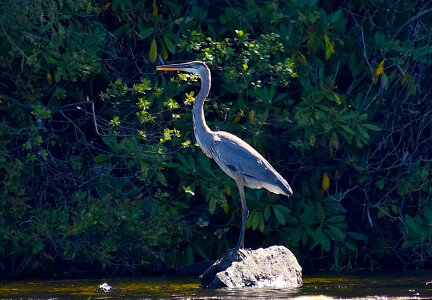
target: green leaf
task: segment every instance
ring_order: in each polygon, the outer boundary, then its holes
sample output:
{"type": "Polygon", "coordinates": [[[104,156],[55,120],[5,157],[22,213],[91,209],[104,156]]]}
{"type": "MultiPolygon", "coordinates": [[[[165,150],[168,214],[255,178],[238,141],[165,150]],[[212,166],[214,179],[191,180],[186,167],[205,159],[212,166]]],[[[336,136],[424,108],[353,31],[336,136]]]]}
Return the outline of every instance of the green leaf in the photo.
{"type": "Polygon", "coordinates": [[[260,220],[260,215],[258,211],[253,211],[252,215],[251,216],[251,225],[253,230],[256,230],[258,228],[260,220]]]}
{"type": "Polygon", "coordinates": [[[336,131],[332,131],[331,140],[331,142],[334,148],[337,150],[339,149],[339,141],[336,133],[334,132],[336,131]]]}
{"type": "Polygon", "coordinates": [[[107,154],[99,154],[101,155],[97,155],[94,159],[96,163],[101,163],[106,161],[110,159],[111,156],[107,154]]]}
{"type": "Polygon", "coordinates": [[[339,9],[337,10],[333,13],[328,16],[328,18],[331,24],[332,23],[336,23],[342,15],[342,9],[339,9]]]}
{"type": "Polygon", "coordinates": [[[192,171],[192,169],[189,163],[182,154],[178,153],[177,152],[177,157],[183,165],[183,167],[190,171],[192,171]]]}
{"type": "Polygon", "coordinates": [[[304,233],[304,231],[300,228],[295,228],[291,230],[290,231],[288,235],[289,239],[292,243],[293,244],[297,245],[300,241],[304,233]]]}
{"type": "Polygon", "coordinates": [[[341,128],[346,132],[352,135],[355,135],[355,133],[351,128],[347,126],[341,125],[341,128]]]}
{"type": "Polygon", "coordinates": [[[160,40],[160,49],[161,49],[160,51],[163,59],[166,60],[167,60],[169,55],[168,56],[168,51],[163,40],[160,40]]]}
{"type": "Polygon", "coordinates": [[[302,223],[306,225],[311,226],[315,224],[319,223],[319,221],[317,215],[316,207],[314,205],[308,204],[305,208],[303,213],[299,216],[301,223],[302,223]]]}
{"type": "Polygon", "coordinates": [[[381,129],[377,126],[373,124],[362,124],[362,126],[373,131],[380,131],[381,129]]]}
{"type": "Polygon", "coordinates": [[[111,7],[111,8],[114,12],[117,8],[119,4],[119,1],[122,1],[120,0],[112,0],[111,7]]]}
{"type": "Polygon", "coordinates": [[[260,232],[264,232],[265,226],[264,218],[262,214],[263,213],[260,213],[259,226],[259,228],[258,226],[260,232]]]}
{"type": "Polygon", "coordinates": [[[422,230],[419,225],[418,218],[416,217],[414,218],[408,215],[405,215],[405,220],[407,227],[408,231],[411,231],[414,235],[421,236],[422,230]]]}
{"type": "Polygon", "coordinates": [[[166,36],[163,36],[163,40],[164,40],[166,46],[170,52],[174,54],[175,52],[175,46],[173,42],[166,36]]]}
{"type": "Polygon", "coordinates": [[[140,29],[139,34],[142,39],[145,39],[150,36],[154,33],[154,28],[149,28],[141,29],[141,27],[139,24],[138,28],[140,29]]]}
{"type": "Polygon", "coordinates": [[[361,64],[357,63],[356,59],[355,54],[351,54],[349,58],[348,63],[349,70],[350,70],[353,77],[355,77],[362,71],[362,67],[361,64]]]}
{"type": "Polygon", "coordinates": [[[44,248],[44,244],[40,241],[34,241],[31,245],[33,254],[37,254],[41,252],[43,252],[44,248]]]}
{"type": "Polygon", "coordinates": [[[385,185],[385,180],[383,179],[381,179],[376,182],[376,186],[381,190],[383,190],[385,185]]]}
{"type": "Polygon", "coordinates": [[[361,127],[359,125],[358,130],[361,136],[365,138],[365,141],[363,142],[367,142],[368,141],[370,137],[366,130],[365,130],[361,127]]]}
{"type": "Polygon", "coordinates": [[[326,50],[325,53],[325,59],[328,60],[331,58],[332,54],[334,54],[335,53],[334,46],[333,42],[332,42],[327,34],[326,33],[324,37],[326,50]]]}
{"type": "Polygon", "coordinates": [[[336,226],[329,224],[327,224],[327,227],[330,234],[333,239],[337,241],[341,241],[345,239],[345,234],[336,226]]]}
{"type": "Polygon", "coordinates": [[[367,239],[368,238],[364,235],[360,233],[354,232],[347,232],[346,235],[356,240],[362,241],[366,241],[367,239]]]}
{"type": "Polygon", "coordinates": [[[315,243],[312,247],[314,247],[318,245],[319,244],[321,244],[323,250],[325,251],[329,251],[330,249],[330,242],[329,238],[325,235],[320,225],[315,231],[313,234],[313,239],[315,243]]]}
{"type": "Polygon", "coordinates": [[[167,182],[165,176],[160,172],[159,171],[156,175],[156,180],[164,186],[167,186],[167,182]]]}
{"type": "MultiPolygon", "coordinates": [[[[71,166],[74,170],[78,171],[82,170],[83,158],[81,156],[75,155],[71,155],[69,161],[70,159],[71,166]]],[[[95,159],[96,161],[96,158],[95,159]]]]}
{"type": "Polygon", "coordinates": [[[350,241],[344,241],[344,246],[349,249],[353,251],[357,251],[357,247],[356,244],[350,241]]]}
{"type": "Polygon", "coordinates": [[[179,201],[171,201],[173,202],[169,202],[174,206],[176,206],[180,208],[188,209],[189,207],[189,205],[183,202],[179,201]]]}
{"type": "Polygon", "coordinates": [[[191,156],[189,156],[188,159],[189,165],[191,166],[191,170],[194,174],[196,172],[196,168],[195,159],[191,156]]]}
{"type": "Polygon", "coordinates": [[[264,210],[264,218],[266,221],[269,220],[270,216],[270,207],[271,206],[267,205],[264,210]]]}
{"type": "Polygon", "coordinates": [[[333,216],[328,219],[327,218],[327,222],[332,223],[341,223],[345,221],[345,216],[341,215],[335,215],[337,216],[333,216]]]}
{"type": "Polygon", "coordinates": [[[290,209],[287,207],[283,205],[281,205],[275,204],[277,205],[273,205],[273,207],[276,207],[279,211],[283,213],[284,215],[289,214],[291,213],[291,209],[290,209]]]}
{"type": "Polygon", "coordinates": [[[121,0],[119,3],[119,5],[123,11],[125,10],[126,6],[125,2],[123,1],[125,0],[121,0]]]}
{"type": "Polygon", "coordinates": [[[424,212],[425,217],[428,223],[431,224],[432,224],[432,209],[428,208],[426,208],[424,212]]]}
{"type": "Polygon", "coordinates": [[[277,222],[282,225],[285,225],[285,218],[283,214],[278,208],[277,206],[272,206],[277,222]]]}
{"type": "Polygon", "coordinates": [[[48,54],[43,54],[43,56],[45,60],[47,63],[48,64],[55,65],[59,65],[59,60],[48,54]]]}
{"type": "Polygon", "coordinates": [[[205,155],[201,154],[203,155],[200,154],[198,158],[198,162],[205,172],[211,175],[216,178],[217,177],[214,173],[211,168],[211,162],[210,158],[205,155]]]}
{"type": "Polygon", "coordinates": [[[255,215],[255,211],[252,211],[248,216],[246,223],[246,228],[251,228],[252,226],[252,221],[255,215]]]}
{"type": "Polygon", "coordinates": [[[149,54],[150,61],[154,64],[157,58],[157,46],[155,38],[154,37],[151,43],[149,54]]]}
{"type": "Polygon", "coordinates": [[[378,48],[384,48],[386,45],[386,41],[384,33],[383,33],[380,31],[376,31],[374,37],[376,44],[378,48]]]}
{"type": "Polygon", "coordinates": [[[386,89],[388,87],[389,83],[388,76],[383,72],[381,75],[381,82],[384,89],[386,89]]]}
{"type": "Polygon", "coordinates": [[[333,93],[334,98],[337,104],[340,105],[342,104],[342,101],[337,93],[333,93]]]}
{"type": "Polygon", "coordinates": [[[216,206],[217,202],[215,198],[211,198],[209,202],[209,210],[210,214],[214,214],[215,210],[216,210],[216,206]]]}

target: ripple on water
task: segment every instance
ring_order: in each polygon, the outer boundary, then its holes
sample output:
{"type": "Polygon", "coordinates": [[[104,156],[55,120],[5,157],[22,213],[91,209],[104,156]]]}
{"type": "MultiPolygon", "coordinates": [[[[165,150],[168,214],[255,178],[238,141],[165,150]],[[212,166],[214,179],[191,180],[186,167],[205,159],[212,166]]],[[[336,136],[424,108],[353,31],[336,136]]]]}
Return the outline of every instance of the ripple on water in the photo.
{"type": "Polygon", "coordinates": [[[323,299],[432,299],[432,284],[425,285],[432,280],[432,271],[417,271],[415,272],[397,272],[389,274],[366,273],[353,275],[310,275],[303,278],[304,283],[303,287],[278,289],[272,288],[245,288],[210,290],[202,289],[197,278],[185,277],[169,277],[165,276],[151,277],[82,279],[27,281],[0,281],[0,299],[81,299],[85,298],[90,299],[209,299],[323,299]],[[96,289],[101,284],[107,282],[114,290],[110,293],[96,293],[96,289]]]}

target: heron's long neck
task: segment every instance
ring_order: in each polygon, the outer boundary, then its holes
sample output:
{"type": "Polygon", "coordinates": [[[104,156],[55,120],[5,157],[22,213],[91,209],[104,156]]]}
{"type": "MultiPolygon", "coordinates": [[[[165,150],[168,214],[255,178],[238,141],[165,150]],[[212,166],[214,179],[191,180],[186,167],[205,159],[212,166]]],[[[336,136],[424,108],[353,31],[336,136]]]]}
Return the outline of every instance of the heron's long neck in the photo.
{"type": "Polygon", "coordinates": [[[207,125],[205,120],[204,109],[204,102],[208,95],[210,90],[211,84],[211,79],[210,70],[208,70],[200,75],[201,83],[201,87],[200,91],[195,99],[193,109],[193,113],[194,133],[197,140],[202,149],[207,153],[206,146],[210,144],[209,138],[211,138],[211,130],[207,125]]]}

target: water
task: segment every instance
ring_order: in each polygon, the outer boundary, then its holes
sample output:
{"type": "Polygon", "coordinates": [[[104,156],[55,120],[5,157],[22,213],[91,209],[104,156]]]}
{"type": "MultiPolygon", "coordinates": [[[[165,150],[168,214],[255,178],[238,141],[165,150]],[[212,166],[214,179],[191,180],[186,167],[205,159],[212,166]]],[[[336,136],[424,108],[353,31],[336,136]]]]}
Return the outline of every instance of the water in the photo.
{"type": "Polygon", "coordinates": [[[416,272],[395,272],[388,274],[334,275],[303,276],[304,286],[297,288],[276,289],[262,288],[225,289],[217,290],[208,290],[200,288],[198,279],[190,277],[145,277],[123,278],[86,279],[60,280],[22,281],[0,281],[0,299],[149,299],[282,299],[294,298],[299,299],[357,299],[361,298],[378,299],[432,299],[432,283],[428,284],[425,283],[432,281],[432,271],[420,271],[416,272]],[[105,281],[115,289],[110,293],[98,293],[94,290],[105,281]]]}

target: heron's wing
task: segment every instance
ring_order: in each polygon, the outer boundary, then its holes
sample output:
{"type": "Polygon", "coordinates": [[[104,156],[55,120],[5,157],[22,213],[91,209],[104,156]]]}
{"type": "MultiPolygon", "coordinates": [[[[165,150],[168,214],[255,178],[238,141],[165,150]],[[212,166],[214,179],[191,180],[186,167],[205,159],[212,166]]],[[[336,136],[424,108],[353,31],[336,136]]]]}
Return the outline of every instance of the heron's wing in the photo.
{"type": "Polygon", "coordinates": [[[251,187],[259,188],[263,187],[275,192],[275,189],[270,187],[269,185],[273,185],[279,187],[282,191],[278,192],[290,195],[292,193],[291,189],[286,181],[270,164],[264,157],[248,144],[239,138],[227,132],[216,132],[213,142],[213,157],[218,164],[226,173],[232,177],[238,175],[244,175],[246,182],[251,187]]]}

